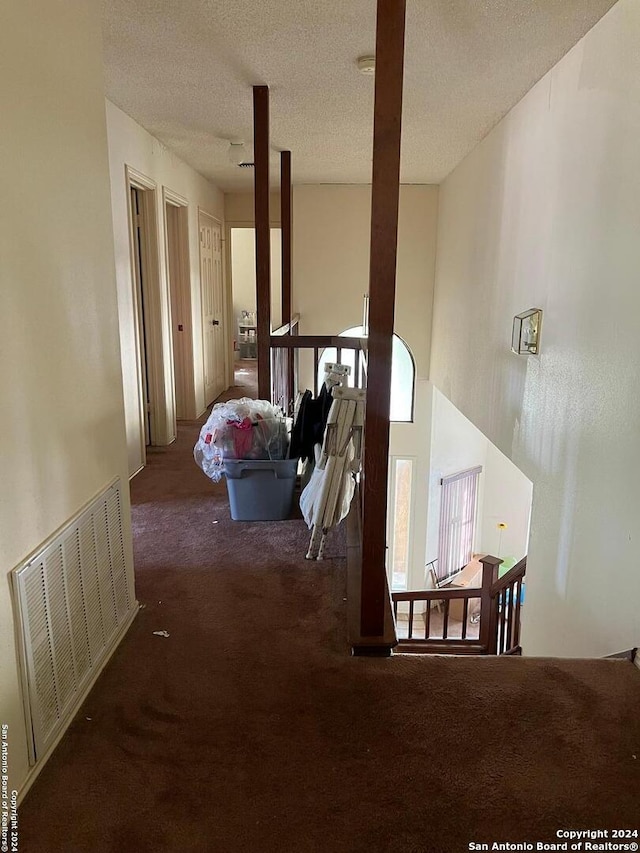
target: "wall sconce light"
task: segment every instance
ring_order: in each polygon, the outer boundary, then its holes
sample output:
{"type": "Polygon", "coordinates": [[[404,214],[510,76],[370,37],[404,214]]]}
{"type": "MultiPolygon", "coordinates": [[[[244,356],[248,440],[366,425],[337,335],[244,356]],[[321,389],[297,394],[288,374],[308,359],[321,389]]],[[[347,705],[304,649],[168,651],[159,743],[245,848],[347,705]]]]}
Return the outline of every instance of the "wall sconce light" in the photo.
{"type": "Polygon", "coordinates": [[[512,339],[512,352],[519,354],[538,354],[539,350],[539,339],[542,313],[541,309],[533,308],[515,316],[513,320],[512,339]]]}

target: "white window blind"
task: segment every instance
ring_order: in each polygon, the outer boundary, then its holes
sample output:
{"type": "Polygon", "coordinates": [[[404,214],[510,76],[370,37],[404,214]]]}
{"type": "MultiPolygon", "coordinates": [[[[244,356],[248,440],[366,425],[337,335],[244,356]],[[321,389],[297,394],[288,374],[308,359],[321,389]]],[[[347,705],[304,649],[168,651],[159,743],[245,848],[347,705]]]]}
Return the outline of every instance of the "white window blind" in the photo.
{"type": "Polygon", "coordinates": [[[478,488],[478,479],[483,467],[479,466],[445,477],[441,479],[442,490],[441,499],[438,560],[436,572],[439,583],[454,575],[470,561],[472,556],[475,530],[478,488]]]}

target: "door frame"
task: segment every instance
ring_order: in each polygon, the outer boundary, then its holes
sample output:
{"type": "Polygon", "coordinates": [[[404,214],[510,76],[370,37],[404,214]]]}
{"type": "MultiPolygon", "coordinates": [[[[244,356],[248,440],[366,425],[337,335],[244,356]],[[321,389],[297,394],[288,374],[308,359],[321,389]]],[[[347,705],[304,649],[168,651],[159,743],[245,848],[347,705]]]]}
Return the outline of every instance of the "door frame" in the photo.
{"type": "MultiPolygon", "coordinates": [[[[227,247],[225,223],[199,205],[197,209],[198,221],[198,250],[200,254],[200,216],[206,217],[220,228],[221,240],[221,254],[222,296],[223,336],[223,352],[224,356],[223,377],[223,391],[234,383],[229,381],[229,350],[231,338],[228,319],[229,315],[229,306],[228,283],[226,256],[227,247]]],[[[206,332],[204,310],[204,301],[202,289],[201,264],[201,259],[199,254],[199,265],[200,287],[199,292],[200,304],[201,347],[202,383],[202,387],[204,395],[204,379],[206,372],[205,355],[205,336],[206,332]]],[[[205,404],[206,411],[209,404],[205,404]]]]}
{"type": "Polygon", "coordinates": [[[184,397],[183,404],[184,408],[181,419],[193,419],[197,417],[195,398],[195,392],[191,276],[189,250],[189,204],[187,199],[163,185],[162,192],[167,280],[171,321],[171,332],[173,357],[171,363],[174,394],[176,420],[178,415],[177,384],[179,377],[184,397]],[[170,225],[167,213],[168,206],[178,210],[176,256],[175,261],[177,276],[172,277],[169,244],[170,225]],[[183,329],[179,335],[173,330],[179,316],[183,329]]]}
{"type": "MultiPolygon", "coordinates": [[[[237,318],[233,313],[233,271],[232,256],[231,233],[233,229],[250,229],[255,231],[255,223],[253,219],[240,219],[236,220],[225,220],[224,241],[224,265],[226,270],[225,281],[225,296],[228,295],[227,304],[227,320],[229,332],[227,336],[227,385],[233,385],[235,381],[234,371],[235,367],[235,353],[233,347],[233,342],[236,331],[237,318]]],[[[282,231],[281,220],[272,216],[270,223],[270,231],[276,229],[282,231]]]]}
{"type": "Polygon", "coordinates": [[[396,448],[390,448],[389,459],[389,469],[390,473],[388,481],[387,526],[386,534],[388,547],[387,554],[387,571],[389,587],[393,591],[393,566],[396,546],[395,523],[395,495],[397,480],[396,461],[408,461],[411,465],[411,478],[409,500],[407,561],[406,570],[407,590],[411,590],[415,531],[416,477],[419,459],[411,453],[390,452],[396,448]]]}
{"type": "Polygon", "coordinates": [[[134,318],[136,361],[138,388],[141,459],[146,465],[146,448],[144,427],[145,403],[143,399],[142,366],[142,352],[143,342],[140,321],[142,307],[139,302],[135,264],[135,242],[133,212],[130,200],[130,188],[141,190],[142,231],[141,252],[143,294],[149,400],[150,407],[151,445],[167,445],[175,439],[175,401],[171,383],[167,382],[167,373],[172,381],[172,361],[168,297],[166,278],[162,283],[160,253],[158,240],[157,183],[129,165],[125,165],[125,176],[128,206],[130,250],[130,269],[134,318]]]}

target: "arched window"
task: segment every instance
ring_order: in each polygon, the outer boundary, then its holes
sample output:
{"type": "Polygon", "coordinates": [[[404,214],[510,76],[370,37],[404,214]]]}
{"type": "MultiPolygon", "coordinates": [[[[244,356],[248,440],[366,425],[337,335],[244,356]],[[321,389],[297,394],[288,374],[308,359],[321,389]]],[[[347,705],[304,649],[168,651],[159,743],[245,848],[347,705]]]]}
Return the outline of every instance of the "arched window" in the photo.
{"type": "MultiPolygon", "coordinates": [[[[394,333],[392,344],[391,394],[390,409],[390,420],[394,422],[413,422],[413,410],[415,369],[412,355],[406,344],[398,335],[394,333]]],[[[336,348],[331,347],[324,350],[319,358],[318,387],[319,392],[324,376],[324,364],[338,361],[336,348]]],[[[355,363],[355,358],[353,350],[344,349],[341,354],[341,362],[350,365],[352,369],[352,374],[349,378],[349,385],[353,386],[353,374],[355,363]]],[[[363,326],[356,326],[339,333],[343,337],[366,337],[363,326]]]]}

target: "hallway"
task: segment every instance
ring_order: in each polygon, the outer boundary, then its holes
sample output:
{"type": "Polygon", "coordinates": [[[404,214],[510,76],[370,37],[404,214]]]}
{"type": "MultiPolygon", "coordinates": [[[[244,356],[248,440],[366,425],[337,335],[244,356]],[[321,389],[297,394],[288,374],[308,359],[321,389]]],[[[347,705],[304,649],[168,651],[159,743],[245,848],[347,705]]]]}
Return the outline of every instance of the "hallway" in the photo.
{"type": "Polygon", "coordinates": [[[344,540],[338,532],[328,542],[328,559],[319,564],[304,561],[308,533],[303,522],[235,523],[230,520],[225,483],[211,484],[190,458],[199,424],[181,424],[176,444],[150,452],[148,467],[132,483],[137,593],[143,609],[20,810],[21,852],[46,853],[178,853],[454,853],[468,849],[469,841],[554,841],[557,829],[634,827],[640,783],[640,673],[626,661],[572,661],[398,657],[383,659],[350,658],[346,637],[344,540]]]}

